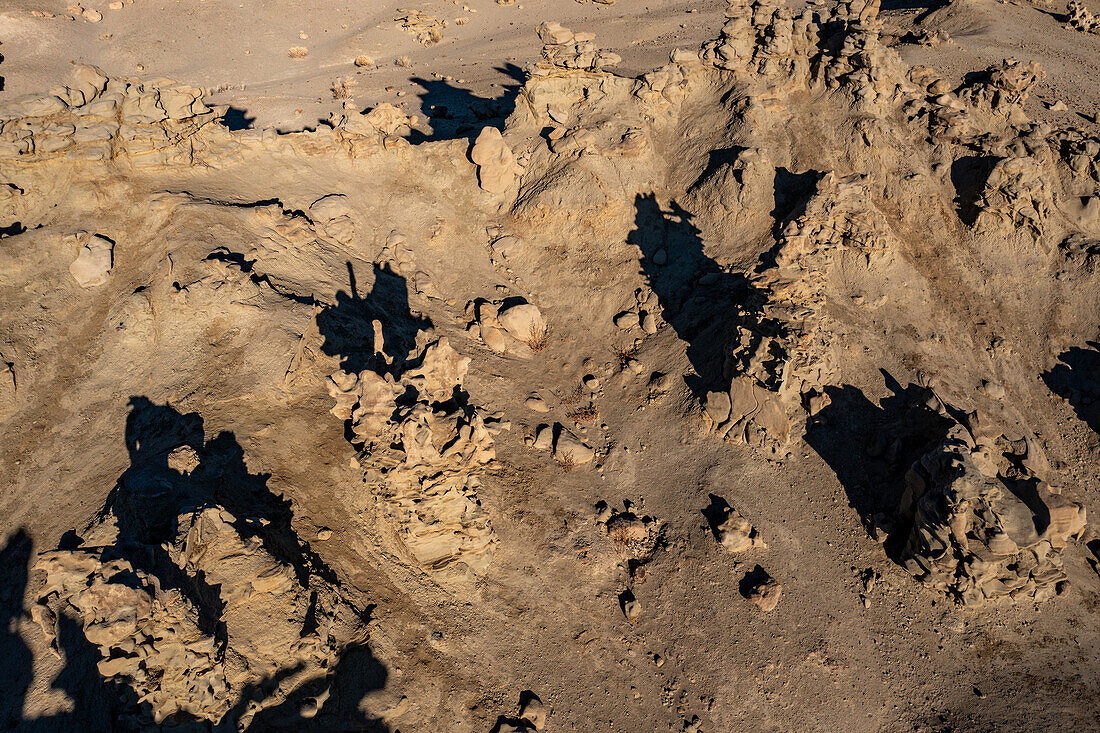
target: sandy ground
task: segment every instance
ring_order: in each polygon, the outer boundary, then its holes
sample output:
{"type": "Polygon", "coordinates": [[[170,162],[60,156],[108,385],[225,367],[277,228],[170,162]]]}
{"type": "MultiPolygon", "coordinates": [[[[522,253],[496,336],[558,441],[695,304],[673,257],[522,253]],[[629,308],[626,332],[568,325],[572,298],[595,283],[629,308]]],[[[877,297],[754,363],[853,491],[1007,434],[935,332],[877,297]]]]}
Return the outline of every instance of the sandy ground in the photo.
{"type": "Polygon", "coordinates": [[[65,82],[73,63],[91,63],[114,75],[162,75],[214,89],[214,102],[235,106],[255,126],[291,130],[314,126],[342,104],[333,99],[332,86],[340,77],[354,80],[354,100],[369,108],[384,100],[429,117],[432,105],[468,105],[473,99],[496,99],[515,86],[522,67],[541,47],[533,28],[548,18],[570,27],[597,27],[604,42],[624,58],[623,71],[636,74],[661,64],[673,47],[696,47],[720,24],[724,5],[720,0],[607,5],[540,0],[501,7],[490,0],[462,3],[313,3],[306,10],[297,2],[221,3],[186,0],[174,3],[134,2],[117,11],[101,7],[102,21],[68,20],[65,4],[15,0],[0,8],[5,31],[4,41],[6,92],[20,95],[65,82]],[[393,20],[406,8],[428,12],[447,22],[441,42],[425,48],[393,20]],[[376,64],[370,71],[355,67],[355,57],[367,54],[376,64]],[[308,56],[293,60],[288,53],[292,47],[308,48],[308,56]],[[56,13],[54,19],[33,17],[32,9],[56,13]]]}

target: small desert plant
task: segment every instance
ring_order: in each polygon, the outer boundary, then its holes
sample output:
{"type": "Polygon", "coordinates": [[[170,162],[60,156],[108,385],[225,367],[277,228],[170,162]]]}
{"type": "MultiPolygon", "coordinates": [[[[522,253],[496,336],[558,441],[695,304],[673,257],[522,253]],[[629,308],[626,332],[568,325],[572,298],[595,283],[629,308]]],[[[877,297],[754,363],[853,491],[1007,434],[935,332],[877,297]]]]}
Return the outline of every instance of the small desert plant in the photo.
{"type": "Polygon", "coordinates": [[[571,472],[576,466],[576,464],[571,453],[564,453],[557,456],[557,460],[564,473],[571,472]]]}
{"type": "Polygon", "coordinates": [[[374,60],[366,54],[357,56],[354,60],[354,66],[362,68],[373,68],[375,64],[374,60]]]}
{"type": "Polygon", "coordinates": [[[347,77],[339,77],[332,85],[331,90],[333,98],[338,100],[351,98],[353,90],[357,83],[354,79],[347,77]]]}
{"type": "Polygon", "coordinates": [[[411,60],[406,56],[402,56],[395,59],[394,63],[398,66],[404,68],[411,68],[412,64],[411,60]]]}
{"type": "Polygon", "coordinates": [[[527,345],[533,352],[538,353],[544,350],[547,346],[549,342],[549,328],[546,324],[542,325],[533,324],[530,328],[527,338],[524,340],[527,345]]]}
{"type": "Polygon", "coordinates": [[[638,345],[620,345],[613,348],[613,353],[621,368],[626,368],[630,362],[637,356],[638,350],[638,345]]]}
{"type": "Polygon", "coordinates": [[[300,59],[306,57],[308,54],[308,48],[301,46],[296,46],[289,49],[288,53],[291,59],[300,59]]]}
{"type": "Polygon", "coordinates": [[[578,424],[580,423],[593,422],[599,418],[599,412],[596,406],[590,405],[572,411],[567,414],[567,418],[578,424]]]}
{"type": "Polygon", "coordinates": [[[585,391],[581,385],[577,385],[571,392],[565,395],[560,398],[563,405],[573,405],[578,403],[584,395],[585,391]]]}

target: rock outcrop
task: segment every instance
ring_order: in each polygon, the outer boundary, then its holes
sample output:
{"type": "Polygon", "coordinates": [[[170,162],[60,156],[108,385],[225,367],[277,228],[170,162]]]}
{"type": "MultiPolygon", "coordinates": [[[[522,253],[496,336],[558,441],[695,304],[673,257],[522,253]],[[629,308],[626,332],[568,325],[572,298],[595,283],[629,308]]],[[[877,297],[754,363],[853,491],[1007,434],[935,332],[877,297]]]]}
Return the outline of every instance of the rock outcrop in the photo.
{"type": "MultiPolygon", "coordinates": [[[[329,379],[329,391],[338,402],[331,412],[349,424],[353,444],[361,447],[360,462],[364,464],[371,484],[380,495],[406,549],[425,569],[440,570],[461,562],[475,572],[484,572],[490,561],[495,538],[489,517],[478,498],[479,476],[495,456],[493,436],[509,425],[469,404],[469,397],[461,388],[471,360],[455,351],[443,337],[413,351],[406,363],[391,370],[363,370],[358,375],[339,371],[329,379]]],[[[381,327],[376,321],[377,349],[381,351],[381,327]]]]}
{"type": "Polygon", "coordinates": [[[973,413],[966,424],[956,424],[942,443],[917,461],[905,476],[905,489],[898,515],[911,521],[911,528],[900,555],[905,567],[919,580],[954,597],[960,603],[969,605],[1002,597],[1028,597],[1041,600],[1063,592],[1068,588],[1062,556],[1068,544],[1084,532],[1086,517],[1083,505],[1070,501],[1035,475],[1032,467],[1043,462],[1033,441],[1009,439],[984,426],[973,413]]]}
{"type": "MultiPolygon", "coordinates": [[[[246,726],[260,710],[283,702],[289,694],[308,683],[323,685],[344,648],[365,638],[358,612],[316,576],[304,583],[295,569],[268,553],[263,533],[240,530],[249,523],[222,508],[208,505],[178,515],[173,536],[161,547],[133,545],[122,539],[110,544],[44,553],[35,567],[45,573],[45,583],[32,613],[50,641],[55,644],[59,616],[70,615],[80,620],[85,637],[100,650],[99,674],[125,681],[150,708],[154,722],[201,720],[218,725],[232,708],[238,709],[237,725],[246,726]],[[282,680],[271,690],[261,684],[277,676],[282,680]]],[[[105,524],[97,534],[110,534],[105,524]]]]}

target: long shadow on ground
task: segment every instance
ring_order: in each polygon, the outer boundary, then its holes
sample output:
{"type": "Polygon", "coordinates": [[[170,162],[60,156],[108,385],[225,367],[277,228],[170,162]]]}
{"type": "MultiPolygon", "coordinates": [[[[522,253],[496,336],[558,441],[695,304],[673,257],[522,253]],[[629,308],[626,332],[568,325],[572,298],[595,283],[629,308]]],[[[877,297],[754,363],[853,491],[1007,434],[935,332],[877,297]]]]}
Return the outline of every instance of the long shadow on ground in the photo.
{"type": "Polygon", "coordinates": [[[684,377],[687,384],[698,397],[710,390],[729,386],[729,375],[725,365],[727,348],[737,320],[733,304],[746,300],[751,289],[744,275],[727,273],[705,253],[699,229],[692,223],[693,215],[674,202],[669,211],[663,210],[653,194],[638,194],[635,200],[635,228],[628,236],[627,242],[638,247],[642,272],[658,299],[664,319],[687,345],[686,352],[695,374],[684,377]]]}
{"type": "Polygon", "coordinates": [[[907,534],[908,528],[897,525],[895,515],[902,497],[905,473],[918,459],[942,441],[953,422],[930,407],[931,392],[913,383],[904,388],[884,370],[883,375],[892,394],[875,405],[855,386],[826,387],[826,393],[832,402],[809,421],[805,440],[832,468],[848,497],[850,505],[858,512],[865,527],[873,537],[887,536],[887,553],[896,558],[895,542],[907,534]]]}
{"type": "Polygon", "coordinates": [[[502,93],[494,98],[480,97],[467,90],[444,81],[419,78],[410,79],[424,89],[420,96],[421,112],[428,119],[432,129],[431,135],[427,135],[414,130],[409,139],[415,144],[429,141],[466,138],[472,141],[484,126],[492,126],[502,130],[505,121],[514,109],[519,90],[526,79],[526,75],[518,66],[509,63],[495,69],[514,83],[501,85],[502,93]]]}
{"type": "Polygon", "coordinates": [[[1051,390],[1068,401],[1074,409],[1078,417],[1094,431],[1100,434],[1100,343],[1088,341],[1087,348],[1073,347],[1059,356],[1060,363],[1041,376],[1051,390]]]}
{"type": "Polygon", "coordinates": [[[359,294],[353,265],[349,262],[347,266],[349,275],[349,290],[336,293],[336,305],[323,310],[317,316],[317,325],[324,339],[322,351],[327,355],[340,357],[342,370],[356,374],[367,369],[383,373],[389,366],[379,359],[378,354],[384,354],[394,365],[400,365],[414,346],[417,332],[431,328],[432,324],[428,318],[413,314],[409,307],[408,286],[406,279],[385,266],[374,265],[371,291],[363,298],[359,294]],[[375,319],[380,321],[383,345],[376,344],[372,323],[375,319]]]}

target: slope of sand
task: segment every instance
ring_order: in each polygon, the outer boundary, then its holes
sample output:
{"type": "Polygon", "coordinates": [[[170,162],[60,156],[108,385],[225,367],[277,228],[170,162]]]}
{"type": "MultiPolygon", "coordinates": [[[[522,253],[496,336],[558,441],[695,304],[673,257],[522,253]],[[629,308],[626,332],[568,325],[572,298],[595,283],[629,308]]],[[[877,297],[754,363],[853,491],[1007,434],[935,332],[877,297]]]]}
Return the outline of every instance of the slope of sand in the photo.
{"type": "Polygon", "coordinates": [[[414,8],[448,20],[441,42],[425,47],[393,21],[406,7],[293,6],[134,2],[91,21],[21,0],[5,7],[0,124],[0,493],[5,724],[20,730],[725,731],[1084,731],[1097,726],[1099,542],[1090,524],[1100,488],[1100,153],[1094,52],[1100,36],[1063,27],[1062,8],[962,0],[937,10],[853,2],[787,7],[718,3],[427,3],[414,8]],[[358,81],[346,99],[330,93],[340,76],[358,81]]]}

